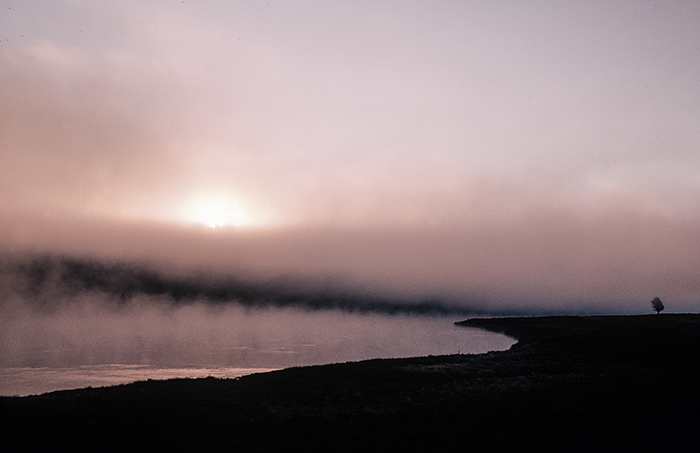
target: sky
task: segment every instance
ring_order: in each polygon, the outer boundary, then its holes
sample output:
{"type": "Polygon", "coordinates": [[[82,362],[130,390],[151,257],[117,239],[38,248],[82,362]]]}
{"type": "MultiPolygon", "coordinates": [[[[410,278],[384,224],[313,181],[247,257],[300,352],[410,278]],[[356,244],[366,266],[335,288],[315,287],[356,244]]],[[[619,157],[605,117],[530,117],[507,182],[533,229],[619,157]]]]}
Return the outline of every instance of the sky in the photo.
{"type": "Polygon", "coordinates": [[[669,311],[700,310],[700,3],[687,1],[406,1],[260,2],[238,1],[0,1],[0,249],[6,254],[37,252],[155,263],[163,268],[269,278],[309,278],[399,298],[438,297],[457,304],[478,302],[497,307],[533,307],[549,311],[646,312],[653,297],[660,296],[669,311]]]}

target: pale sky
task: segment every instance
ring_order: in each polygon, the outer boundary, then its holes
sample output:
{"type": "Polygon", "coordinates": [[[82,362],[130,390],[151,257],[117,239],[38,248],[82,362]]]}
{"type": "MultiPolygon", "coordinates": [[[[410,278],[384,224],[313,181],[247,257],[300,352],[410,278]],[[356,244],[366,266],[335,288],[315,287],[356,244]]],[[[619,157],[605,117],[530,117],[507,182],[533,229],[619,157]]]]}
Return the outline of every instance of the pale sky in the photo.
{"type": "Polygon", "coordinates": [[[190,265],[285,274],[334,274],[364,286],[406,294],[433,294],[531,303],[535,300],[631,304],[658,296],[688,310],[700,310],[700,3],[628,1],[235,2],[223,1],[0,1],[0,212],[3,248],[188,261],[190,265]]]}

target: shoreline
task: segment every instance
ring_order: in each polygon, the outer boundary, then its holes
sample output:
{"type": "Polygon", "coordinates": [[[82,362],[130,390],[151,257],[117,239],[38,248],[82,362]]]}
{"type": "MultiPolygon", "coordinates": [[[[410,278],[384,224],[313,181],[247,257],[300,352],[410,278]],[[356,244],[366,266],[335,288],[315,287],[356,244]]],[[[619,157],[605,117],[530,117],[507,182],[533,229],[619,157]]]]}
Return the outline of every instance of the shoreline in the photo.
{"type": "Polygon", "coordinates": [[[460,448],[480,451],[534,448],[581,450],[659,446],[670,450],[689,445],[700,417],[696,409],[700,404],[700,314],[663,314],[626,316],[567,316],[520,318],[475,318],[455,323],[506,334],[518,340],[509,350],[475,355],[462,354],[393,359],[380,359],[287,369],[233,379],[200,378],[142,382],[103,388],[60,391],[36,396],[0,398],[0,422],[6,439],[22,440],[31,448],[70,446],[73,450],[144,451],[167,448],[209,450],[282,451],[291,449],[348,451],[371,450],[447,451],[460,448]],[[649,435],[657,419],[665,433],[649,435]]]}

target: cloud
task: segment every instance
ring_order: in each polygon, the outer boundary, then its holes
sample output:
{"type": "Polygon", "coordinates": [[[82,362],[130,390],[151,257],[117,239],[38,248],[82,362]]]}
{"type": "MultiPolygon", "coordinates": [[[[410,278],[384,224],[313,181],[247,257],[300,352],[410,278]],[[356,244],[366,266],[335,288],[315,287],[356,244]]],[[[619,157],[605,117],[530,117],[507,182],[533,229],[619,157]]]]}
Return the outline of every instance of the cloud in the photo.
{"type": "MultiPolygon", "coordinates": [[[[568,204],[635,194],[635,204],[654,203],[678,212],[697,211],[696,143],[700,140],[693,119],[694,87],[687,83],[688,61],[673,62],[677,75],[664,65],[651,62],[660,51],[652,33],[631,41],[622,31],[636,31],[641,17],[624,15],[618,28],[591,9],[519,11],[530,21],[500,7],[471,6],[437,10],[418,3],[398,10],[384,4],[357,9],[344,4],[309,7],[251,5],[151,5],[128,1],[119,5],[80,3],[53,12],[64,28],[37,11],[28,14],[45,24],[28,39],[14,41],[1,49],[3,168],[4,210],[175,221],[187,200],[211,191],[241,199],[273,224],[449,224],[461,217],[465,222],[490,211],[520,211],[569,196],[568,204]],[[598,22],[599,32],[573,24],[598,22]],[[666,87],[658,74],[670,77],[666,87]],[[561,37],[553,42],[548,31],[561,37]]],[[[691,29],[682,28],[679,36],[665,33],[659,38],[676,52],[691,29]]],[[[654,19],[662,30],[675,10],[654,19]]],[[[621,12],[611,7],[610,18],[621,12]]]]}
{"type": "Polygon", "coordinates": [[[109,69],[79,49],[59,46],[50,42],[40,42],[35,45],[1,51],[0,130],[3,151],[2,186],[4,196],[0,208],[4,210],[60,214],[66,214],[118,215],[137,196],[161,189],[163,183],[181,174],[179,164],[168,151],[169,141],[158,127],[145,119],[139,107],[143,100],[136,102],[142,92],[125,92],[124,86],[114,85],[108,76],[109,69]]]}

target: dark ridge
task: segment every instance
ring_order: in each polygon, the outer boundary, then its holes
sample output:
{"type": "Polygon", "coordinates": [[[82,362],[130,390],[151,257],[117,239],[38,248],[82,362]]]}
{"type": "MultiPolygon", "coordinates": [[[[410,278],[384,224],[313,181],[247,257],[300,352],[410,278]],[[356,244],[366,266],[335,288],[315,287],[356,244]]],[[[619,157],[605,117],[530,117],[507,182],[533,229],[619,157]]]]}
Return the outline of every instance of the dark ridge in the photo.
{"type": "Polygon", "coordinates": [[[694,447],[700,415],[700,315],[648,315],[637,316],[471,319],[459,324],[502,332],[520,339],[510,350],[477,355],[458,355],[378,360],[290,369],[229,380],[211,378],[140,382],[128,385],[57,392],[25,398],[0,398],[0,425],[5,445],[23,446],[23,450],[120,451],[535,451],[688,451],[694,447]]]}
{"type": "Polygon", "coordinates": [[[198,274],[190,275],[165,274],[151,266],[143,264],[114,263],[91,259],[62,256],[40,255],[17,260],[5,259],[0,272],[12,275],[17,291],[26,295],[29,302],[40,307],[58,303],[61,299],[55,295],[71,298],[86,293],[100,293],[116,303],[126,303],[134,297],[141,295],[164,298],[174,304],[184,304],[200,301],[216,304],[238,304],[251,307],[296,307],[311,310],[342,310],[346,312],[419,315],[465,316],[486,314],[484,310],[475,305],[451,304],[435,299],[409,300],[395,300],[390,298],[353,295],[350,291],[336,290],[320,287],[290,278],[260,282],[247,281],[232,276],[216,277],[198,274]]]}
{"type": "Polygon", "coordinates": [[[182,278],[168,277],[148,266],[123,263],[114,263],[95,260],[62,256],[42,255],[11,263],[5,265],[5,272],[13,272],[26,279],[25,291],[34,294],[56,291],[70,295],[74,295],[84,292],[99,292],[119,296],[122,300],[140,294],[151,296],[165,296],[176,302],[185,302],[200,297],[213,301],[235,300],[248,301],[258,297],[253,286],[229,277],[225,282],[217,282],[213,285],[190,278],[182,278]]]}

